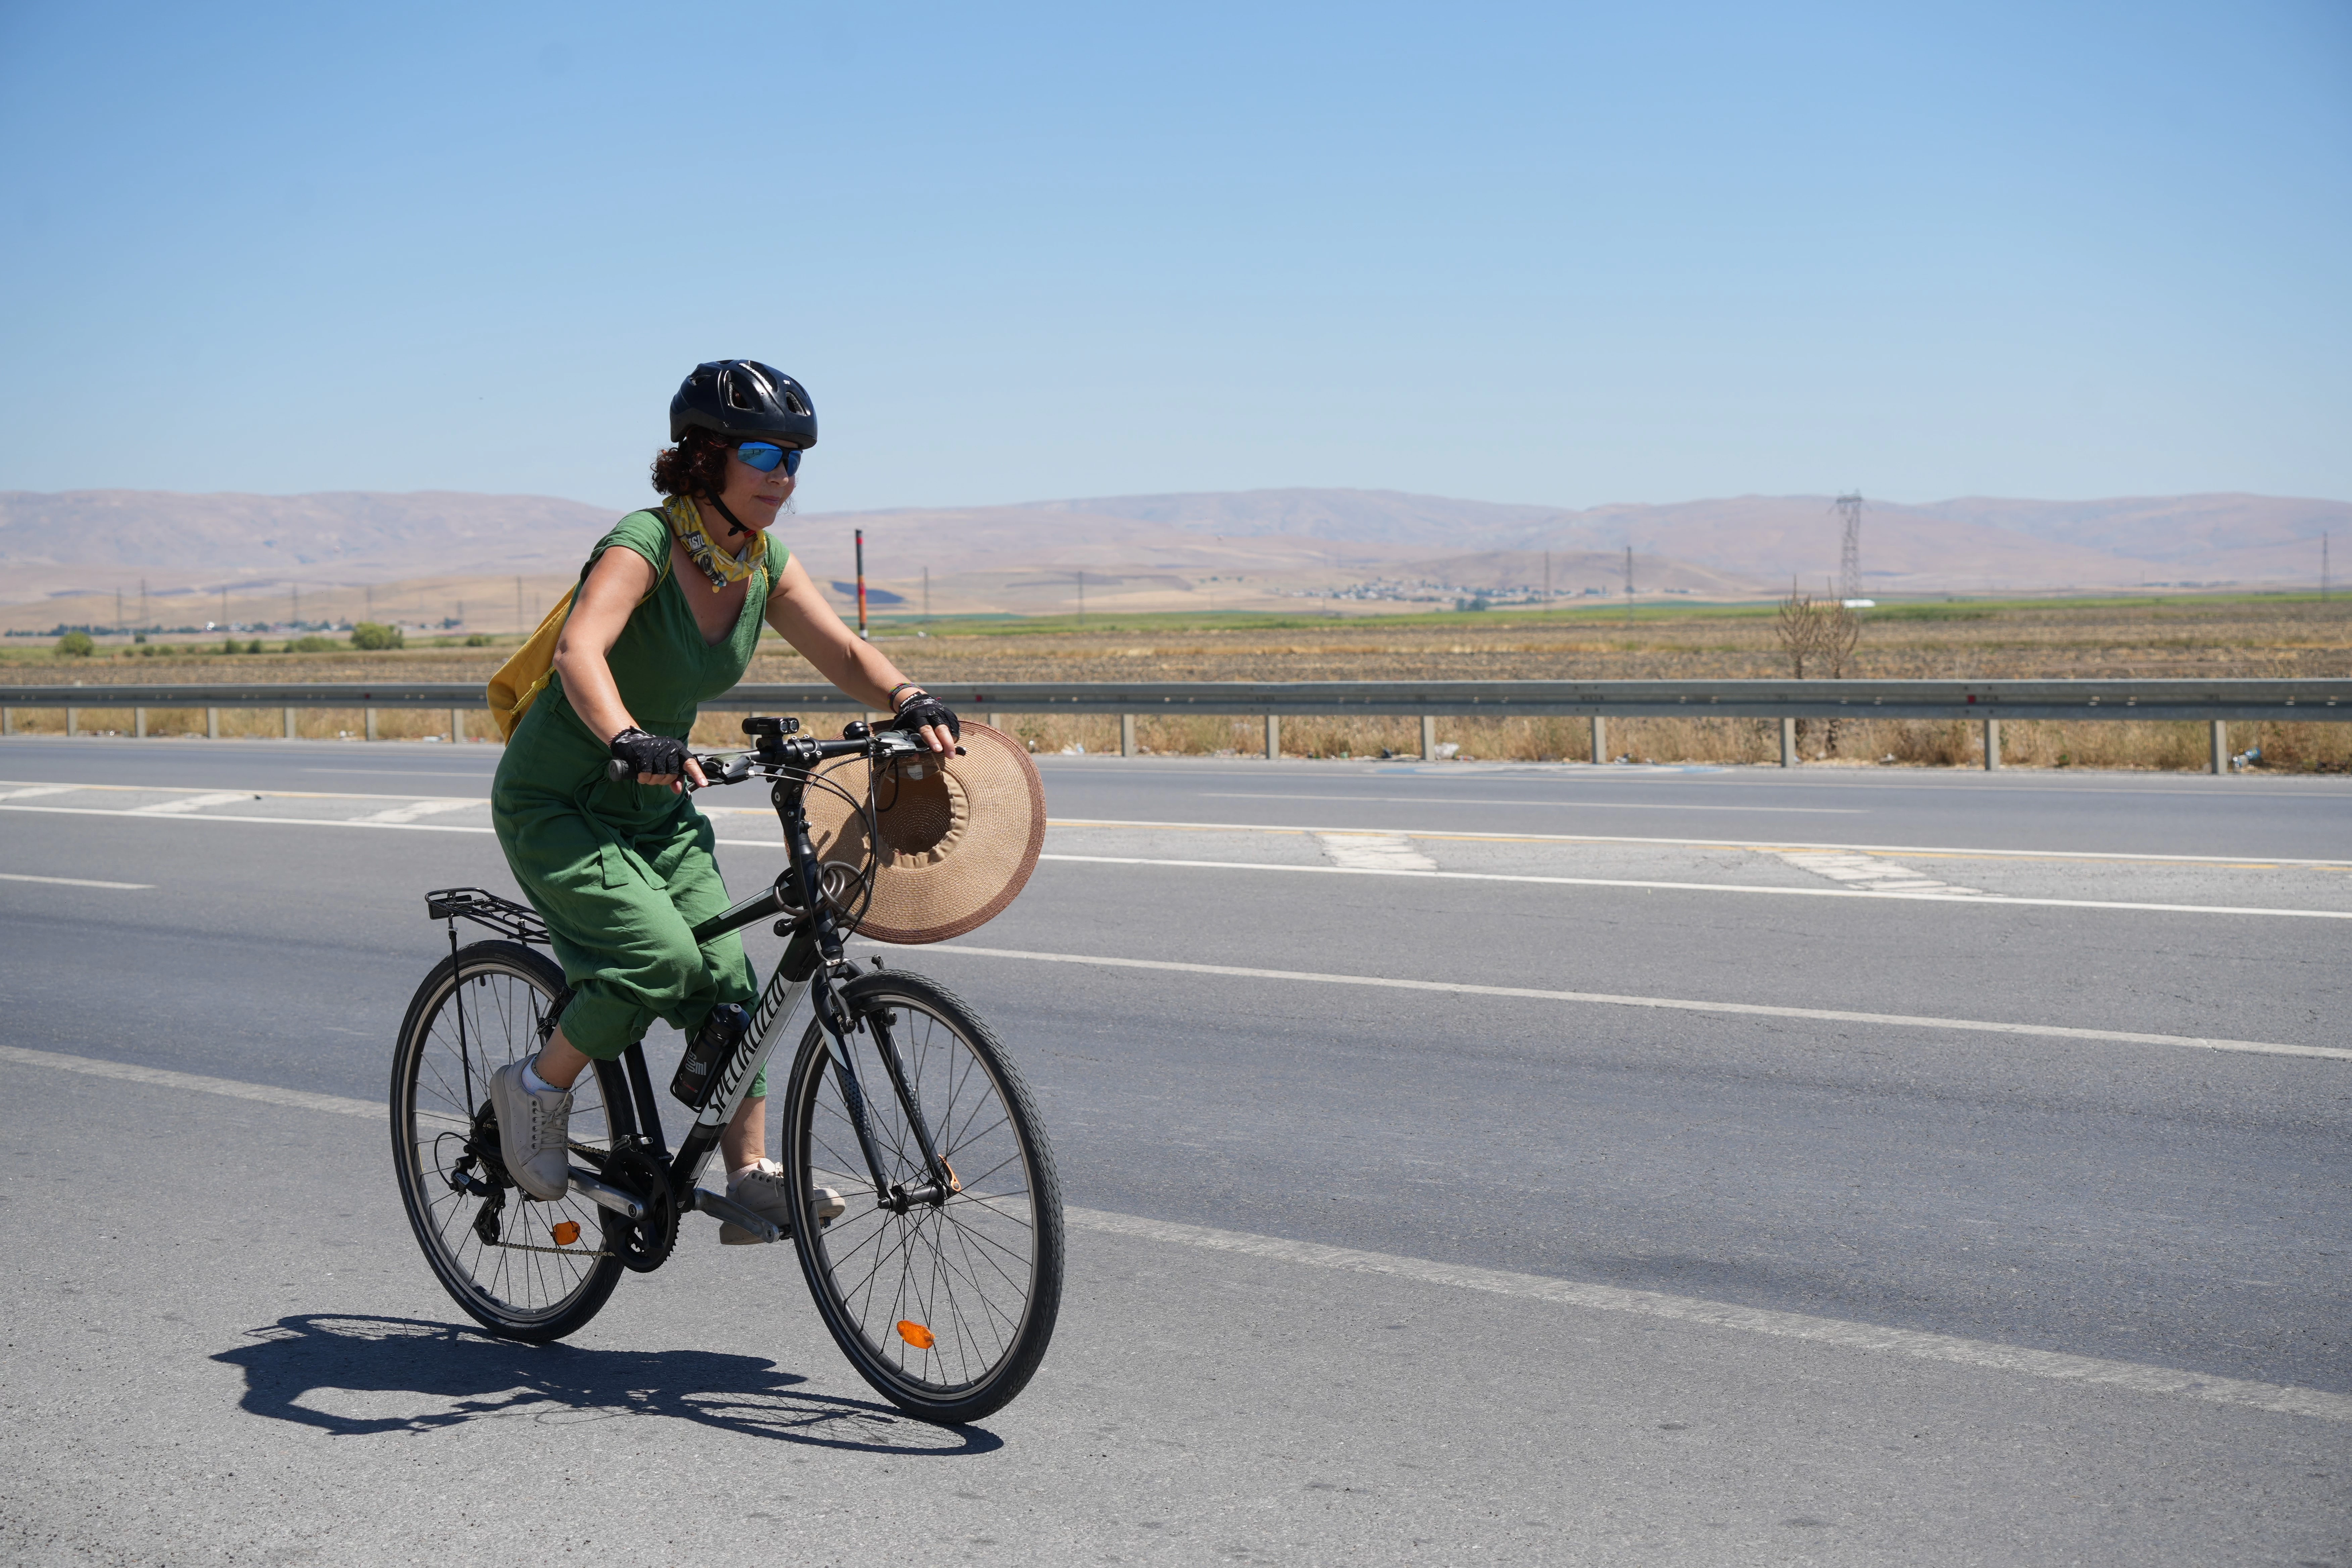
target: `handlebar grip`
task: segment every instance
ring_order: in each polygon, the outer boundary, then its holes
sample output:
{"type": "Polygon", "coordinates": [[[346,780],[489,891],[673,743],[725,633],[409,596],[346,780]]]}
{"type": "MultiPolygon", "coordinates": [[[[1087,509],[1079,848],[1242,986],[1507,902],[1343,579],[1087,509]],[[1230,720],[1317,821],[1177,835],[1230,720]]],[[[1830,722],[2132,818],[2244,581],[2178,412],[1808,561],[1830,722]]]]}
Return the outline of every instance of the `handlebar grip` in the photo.
{"type": "Polygon", "coordinates": [[[625,782],[634,776],[634,771],[630,763],[621,759],[615,758],[608,761],[604,771],[609,781],[615,782],[625,782]]]}

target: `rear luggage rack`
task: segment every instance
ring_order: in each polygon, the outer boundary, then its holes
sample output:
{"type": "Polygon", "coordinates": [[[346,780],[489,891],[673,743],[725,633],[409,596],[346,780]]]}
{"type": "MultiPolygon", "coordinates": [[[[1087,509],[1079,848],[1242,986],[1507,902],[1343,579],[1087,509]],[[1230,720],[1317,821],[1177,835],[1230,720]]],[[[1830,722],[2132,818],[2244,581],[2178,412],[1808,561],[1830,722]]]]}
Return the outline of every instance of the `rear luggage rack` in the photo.
{"type": "Polygon", "coordinates": [[[548,944],[551,939],[546,924],[533,909],[478,888],[458,888],[428,892],[425,896],[429,918],[449,921],[453,945],[455,941],[455,921],[463,917],[509,937],[528,943],[548,944]]]}

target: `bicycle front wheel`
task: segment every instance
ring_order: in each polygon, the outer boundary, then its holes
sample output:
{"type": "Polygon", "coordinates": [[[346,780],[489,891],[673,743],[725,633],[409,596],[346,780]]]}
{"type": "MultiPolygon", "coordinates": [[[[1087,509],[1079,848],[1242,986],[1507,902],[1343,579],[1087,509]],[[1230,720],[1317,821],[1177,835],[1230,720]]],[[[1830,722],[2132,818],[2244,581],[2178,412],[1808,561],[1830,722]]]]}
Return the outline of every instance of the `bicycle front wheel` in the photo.
{"type": "MultiPolygon", "coordinates": [[[[575,1192],[551,1204],[530,1199],[506,1173],[488,1103],[489,1073],[544,1044],[567,991],[561,970],[546,957],[519,943],[495,941],[470,944],[435,966],[412,1000],[399,1037],[391,1084],[392,1132],[401,1196],[428,1265],[458,1305],[498,1335],[533,1342],[557,1340],[586,1323],[610,1297],[625,1265],[607,1245],[603,1214],[575,1192]]],[[[614,1146],[610,1106],[629,1104],[618,1064],[599,1062],[575,1082],[569,1135],[575,1149],[599,1152],[614,1146]]]]}
{"type": "Polygon", "coordinates": [[[805,1276],[824,1323],[855,1368],[876,1389],[912,1415],[950,1425],[982,1418],[1014,1398],[1036,1370],[1052,1335],[1061,1295],[1064,1260],[1063,1214],[1055,1170],[1028,1089],[999,1042],[962,1001],[931,981],[902,971],[864,974],[843,988],[843,1002],[863,1026],[851,1036],[854,1072],[883,1168],[877,1191],[823,1026],[812,1022],[793,1067],[783,1118],[786,1163],[804,1191],[827,1186],[842,1194],[846,1210],[827,1227],[804,1207],[793,1237],[805,1276]],[[929,1179],[906,1106],[879,1052],[884,1037],[896,1047],[910,1097],[954,1181],[942,1203],[894,1204],[892,1186],[922,1187],[929,1179]]]}

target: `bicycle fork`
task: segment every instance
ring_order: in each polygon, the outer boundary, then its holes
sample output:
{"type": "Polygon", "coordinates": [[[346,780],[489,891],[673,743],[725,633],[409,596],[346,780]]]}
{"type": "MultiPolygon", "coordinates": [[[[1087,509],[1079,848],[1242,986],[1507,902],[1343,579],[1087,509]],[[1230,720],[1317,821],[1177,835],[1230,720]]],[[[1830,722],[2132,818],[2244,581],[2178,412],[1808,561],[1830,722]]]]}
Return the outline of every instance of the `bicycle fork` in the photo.
{"type": "Polygon", "coordinates": [[[901,1215],[919,1203],[938,1206],[961,1187],[959,1180],[937,1150],[914,1086],[907,1074],[887,1020],[879,1011],[853,1019],[831,986],[819,981],[816,1011],[826,1034],[829,1059],[881,1205],[901,1215]],[[915,1184],[886,1181],[884,1163],[873,1131],[870,1113],[848,1043],[848,1036],[861,1027],[869,1032],[922,1159],[925,1180],[915,1184]]]}

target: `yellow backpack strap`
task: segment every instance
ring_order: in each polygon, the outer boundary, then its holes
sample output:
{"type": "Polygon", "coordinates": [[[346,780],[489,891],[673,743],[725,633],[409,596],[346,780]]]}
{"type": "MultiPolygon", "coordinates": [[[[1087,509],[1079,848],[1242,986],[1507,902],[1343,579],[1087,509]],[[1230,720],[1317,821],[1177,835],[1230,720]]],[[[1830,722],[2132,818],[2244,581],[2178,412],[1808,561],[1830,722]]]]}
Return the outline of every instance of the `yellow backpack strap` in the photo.
{"type": "MultiPolygon", "coordinates": [[[[509,739],[537,698],[552,680],[554,652],[581,584],[575,584],[548,613],[535,631],[490,679],[486,689],[487,704],[504,741],[509,739]]],[[[664,549],[654,583],[638,602],[641,606],[656,594],[671,569],[671,552],[664,549]]],[[[582,583],[602,552],[582,567],[582,583]]]]}

